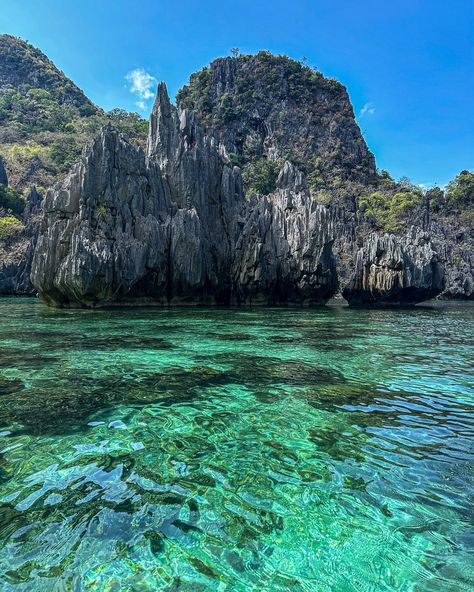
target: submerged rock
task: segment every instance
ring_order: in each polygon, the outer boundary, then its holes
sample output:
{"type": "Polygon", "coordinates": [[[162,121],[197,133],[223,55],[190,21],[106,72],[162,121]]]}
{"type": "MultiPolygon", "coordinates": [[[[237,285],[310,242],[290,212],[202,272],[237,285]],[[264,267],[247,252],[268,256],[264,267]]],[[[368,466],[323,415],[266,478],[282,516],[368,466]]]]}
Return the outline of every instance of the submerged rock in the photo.
{"type": "Polygon", "coordinates": [[[351,306],[411,306],[439,295],[445,288],[444,272],[427,234],[421,231],[413,229],[406,237],[400,237],[390,234],[379,235],[375,233],[369,236],[362,249],[357,252],[354,271],[347,286],[343,289],[343,295],[351,306]]]}
{"type": "Polygon", "coordinates": [[[175,107],[170,103],[165,86],[161,83],[151,118],[146,154],[131,145],[111,127],[106,127],[84,151],[82,158],[63,181],[47,192],[30,278],[46,303],[57,306],[99,306],[117,304],[241,304],[323,303],[335,292],[337,281],[332,253],[333,229],[329,212],[309,198],[303,176],[288,162],[283,169],[275,195],[245,200],[239,168],[232,165],[223,146],[211,135],[206,135],[193,113],[175,107]]]}

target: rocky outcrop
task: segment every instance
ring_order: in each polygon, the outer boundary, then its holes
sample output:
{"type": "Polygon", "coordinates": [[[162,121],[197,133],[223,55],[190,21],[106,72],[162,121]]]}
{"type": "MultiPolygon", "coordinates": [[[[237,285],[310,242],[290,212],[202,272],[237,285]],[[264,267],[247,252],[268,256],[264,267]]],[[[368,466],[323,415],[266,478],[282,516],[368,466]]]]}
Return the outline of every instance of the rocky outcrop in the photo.
{"type": "Polygon", "coordinates": [[[76,164],[64,180],[46,193],[44,204],[44,217],[41,223],[33,264],[31,279],[40,294],[48,303],[66,305],[72,303],[91,305],[98,301],[113,301],[128,293],[137,280],[144,276],[148,265],[152,265],[159,252],[152,248],[153,236],[159,232],[159,222],[155,215],[157,206],[151,199],[143,152],[126,142],[111,127],[104,129],[85,150],[81,162],[76,164]]]}
{"type": "MultiPolygon", "coordinates": [[[[192,77],[178,94],[175,109],[161,85],[151,120],[146,151],[139,151],[108,127],[84,151],[81,161],[60,184],[49,191],[32,275],[41,292],[52,304],[90,306],[111,303],[218,303],[317,304],[325,301],[338,283],[349,290],[358,252],[374,229],[390,228],[399,233],[412,222],[429,235],[440,263],[445,267],[446,289],[440,297],[474,299],[474,242],[472,208],[466,203],[441,207],[437,189],[425,194],[423,206],[392,223],[366,215],[360,203],[380,191],[383,199],[412,189],[376,173],[375,161],[359,129],[346,89],[339,82],[324,77],[320,72],[290,58],[263,52],[218,59],[192,77]]],[[[9,92],[29,122],[36,122],[24,140],[29,144],[48,128],[50,101],[66,107],[73,119],[95,113],[95,124],[84,134],[54,131],[56,156],[66,162],[82,146],[101,122],[112,121],[144,147],[144,130],[139,119],[102,113],[36,49],[17,38],[2,35],[0,45],[7,57],[0,66],[0,93],[9,92]],[[27,99],[31,88],[49,92],[48,109],[27,99]]],[[[25,228],[0,244],[0,293],[29,294],[35,290],[28,279],[39,218],[28,204],[22,218],[25,228]]],[[[22,192],[33,185],[49,186],[65,170],[59,161],[53,171],[49,157],[47,167],[36,152],[19,167],[7,161],[11,185],[22,192]]],[[[11,108],[0,131],[0,142],[16,143],[20,122],[11,108]]],[[[5,168],[0,160],[0,184],[7,184],[5,168]]],[[[416,250],[425,248],[412,242],[412,259],[417,260],[416,250]]],[[[372,292],[371,299],[385,299],[384,292],[372,292]]],[[[412,239],[396,238],[403,245],[412,239]]]]}
{"type": "Polygon", "coordinates": [[[426,232],[414,228],[404,237],[399,237],[392,234],[379,235],[374,233],[368,238],[363,247],[357,252],[353,274],[348,284],[343,291],[343,295],[351,306],[411,306],[439,295],[445,288],[444,270],[426,232]]]}
{"type": "Polygon", "coordinates": [[[39,228],[39,222],[41,214],[41,207],[42,197],[33,187],[28,196],[26,206],[22,216],[23,228],[16,234],[0,244],[0,295],[32,295],[36,292],[30,280],[31,266],[39,228]]]}
{"type": "Polygon", "coordinates": [[[263,197],[253,196],[240,220],[241,228],[235,247],[233,273],[237,302],[257,304],[288,304],[311,305],[324,304],[335,292],[338,285],[332,246],[334,239],[334,227],[330,212],[309,197],[304,176],[287,162],[280,173],[278,180],[278,188],[274,195],[263,197]]]}
{"type": "Polygon", "coordinates": [[[6,243],[0,245],[0,296],[34,295],[35,291],[29,279],[30,262],[31,262],[29,254],[31,247],[31,239],[23,232],[13,240],[10,240],[6,243]]]}
{"type": "Polygon", "coordinates": [[[34,256],[31,278],[41,297],[52,306],[99,306],[117,304],[236,304],[243,303],[276,304],[292,303],[307,304],[323,303],[334,293],[337,283],[332,253],[333,227],[329,212],[309,199],[303,176],[292,165],[286,164],[280,175],[278,188],[274,195],[248,201],[244,197],[239,167],[232,166],[225,149],[212,134],[205,134],[194,114],[171,105],[164,85],[160,85],[151,120],[146,154],[131,145],[109,126],[85,149],[80,163],[74,166],[64,181],[47,192],[44,203],[44,212],[34,256]]]}
{"type": "Polygon", "coordinates": [[[262,51],[255,55],[245,55],[216,59],[207,67],[191,76],[189,83],[181,89],[177,96],[178,104],[196,112],[208,132],[214,131],[229,153],[233,153],[242,164],[263,158],[273,161],[284,159],[303,164],[307,174],[319,179],[321,183],[336,176],[365,183],[375,176],[375,159],[367,146],[355,119],[354,113],[346,88],[337,81],[324,77],[320,72],[288,57],[262,51]]]}
{"type": "Polygon", "coordinates": [[[436,250],[445,269],[446,288],[440,297],[444,299],[474,300],[474,223],[465,224],[456,217],[443,216],[431,221],[429,226],[429,230],[436,250]]]}
{"type": "Polygon", "coordinates": [[[169,300],[173,303],[187,302],[224,303],[230,301],[232,289],[230,272],[232,260],[232,250],[236,232],[235,221],[237,212],[244,202],[240,170],[231,164],[224,150],[212,135],[205,135],[194,114],[186,110],[179,110],[170,103],[164,83],[158,89],[157,98],[150,121],[150,131],[147,146],[147,159],[150,180],[160,194],[159,179],[161,178],[168,215],[169,237],[169,300]]]}

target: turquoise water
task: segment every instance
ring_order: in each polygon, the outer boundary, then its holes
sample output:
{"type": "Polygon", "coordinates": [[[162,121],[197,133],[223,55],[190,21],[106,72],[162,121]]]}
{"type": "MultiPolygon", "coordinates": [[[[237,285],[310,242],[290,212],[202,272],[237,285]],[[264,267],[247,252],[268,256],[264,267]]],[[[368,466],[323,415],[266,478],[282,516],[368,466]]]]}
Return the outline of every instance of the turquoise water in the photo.
{"type": "Polygon", "coordinates": [[[2,591],[251,591],[469,591],[473,589],[474,397],[474,307],[458,306],[397,311],[350,310],[339,306],[313,310],[142,309],[98,311],[49,309],[33,299],[0,300],[0,578],[2,591]]]}

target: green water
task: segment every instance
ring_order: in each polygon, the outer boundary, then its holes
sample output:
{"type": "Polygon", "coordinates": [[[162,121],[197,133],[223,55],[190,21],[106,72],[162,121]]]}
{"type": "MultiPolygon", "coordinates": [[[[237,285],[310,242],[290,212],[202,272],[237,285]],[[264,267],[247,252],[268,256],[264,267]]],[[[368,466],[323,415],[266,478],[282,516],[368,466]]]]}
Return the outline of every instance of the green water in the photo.
{"type": "Polygon", "coordinates": [[[0,585],[1,592],[24,591],[295,591],[472,591],[474,584],[473,553],[474,433],[474,307],[457,306],[399,311],[373,311],[331,307],[315,310],[279,310],[145,309],[98,311],[51,310],[34,300],[0,300],[0,585]]]}

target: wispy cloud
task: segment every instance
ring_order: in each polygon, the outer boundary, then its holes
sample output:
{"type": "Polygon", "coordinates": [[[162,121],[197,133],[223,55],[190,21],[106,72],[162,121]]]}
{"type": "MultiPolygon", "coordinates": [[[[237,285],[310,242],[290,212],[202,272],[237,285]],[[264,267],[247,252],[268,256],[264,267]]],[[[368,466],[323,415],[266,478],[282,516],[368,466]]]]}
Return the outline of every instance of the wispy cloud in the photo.
{"type": "Polygon", "coordinates": [[[147,106],[145,102],[154,97],[154,90],[157,83],[157,79],[142,68],[137,68],[127,73],[125,77],[130,84],[130,92],[134,94],[138,99],[135,104],[140,110],[146,110],[147,106]]]}
{"type": "Polygon", "coordinates": [[[359,113],[359,117],[362,118],[367,115],[373,115],[375,112],[375,108],[372,103],[368,102],[367,101],[362,108],[359,113]]]}

